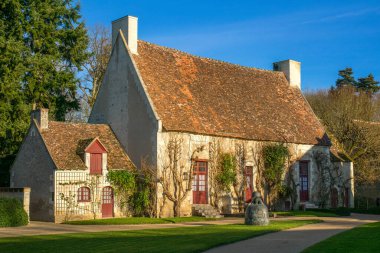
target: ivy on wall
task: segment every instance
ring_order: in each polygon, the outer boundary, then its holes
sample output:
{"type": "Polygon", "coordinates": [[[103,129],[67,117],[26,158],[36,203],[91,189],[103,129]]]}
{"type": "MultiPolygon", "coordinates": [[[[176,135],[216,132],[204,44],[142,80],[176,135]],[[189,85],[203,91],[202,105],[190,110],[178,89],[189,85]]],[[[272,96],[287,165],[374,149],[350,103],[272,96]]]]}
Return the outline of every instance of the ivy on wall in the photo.
{"type": "Polygon", "coordinates": [[[235,181],[236,179],[236,174],[235,170],[236,166],[236,160],[234,155],[227,153],[221,154],[219,170],[216,177],[217,182],[219,186],[219,189],[226,192],[230,192],[231,191],[231,187],[235,181]]]}
{"type": "Polygon", "coordinates": [[[273,144],[264,146],[262,152],[264,164],[264,169],[262,174],[264,183],[264,187],[267,191],[268,195],[268,204],[271,208],[272,203],[272,199],[278,195],[282,190],[282,181],[283,177],[286,167],[286,163],[289,156],[289,152],[288,147],[281,143],[279,144],[273,144]]]}
{"type": "Polygon", "coordinates": [[[114,170],[108,172],[107,178],[110,183],[113,187],[117,196],[120,207],[125,209],[127,212],[131,212],[135,216],[153,216],[154,214],[152,211],[152,197],[155,193],[154,192],[153,181],[149,174],[138,174],[134,171],[122,170],[114,170]]]}
{"type": "Polygon", "coordinates": [[[111,170],[113,171],[109,171],[107,175],[107,179],[113,187],[116,195],[118,196],[118,201],[121,208],[123,208],[128,209],[128,205],[130,197],[132,196],[135,191],[136,187],[136,177],[134,173],[130,171],[126,170],[111,170]]]}

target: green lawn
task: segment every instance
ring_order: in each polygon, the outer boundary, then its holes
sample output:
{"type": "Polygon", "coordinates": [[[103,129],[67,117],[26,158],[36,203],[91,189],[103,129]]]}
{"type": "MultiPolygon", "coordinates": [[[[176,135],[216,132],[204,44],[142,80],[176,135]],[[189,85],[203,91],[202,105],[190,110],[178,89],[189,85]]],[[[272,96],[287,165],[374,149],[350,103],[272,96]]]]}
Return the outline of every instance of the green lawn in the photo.
{"type": "Polygon", "coordinates": [[[359,253],[380,252],[380,222],[375,223],[367,224],[339,234],[317,244],[303,251],[303,253],[359,253]]]}
{"type": "Polygon", "coordinates": [[[340,216],[335,213],[331,212],[317,211],[286,211],[282,212],[278,211],[280,212],[272,212],[280,216],[290,216],[309,217],[335,217],[340,216]]]}
{"type": "Polygon", "coordinates": [[[136,224],[155,224],[174,223],[193,222],[208,221],[217,220],[214,218],[208,218],[193,216],[195,217],[185,217],[163,218],[155,218],[141,217],[121,218],[101,219],[89,220],[77,221],[73,221],[65,222],[65,224],[80,225],[118,225],[127,224],[131,225],[136,224]]]}
{"type": "Polygon", "coordinates": [[[13,238],[0,238],[0,252],[5,252],[9,253],[14,252],[21,253],[26,252],[31,253],[36,252],[40,253],[47,252],[68,252],[72,253],[79,252],[165,252],[200,252],[219,245],[230,243],[265,234],[308,224],[321,222],[317,220],[310,220],[306,221],[274,221],[268,226],[226,225],[208,225],[200,227],[187,227],[164,229],[126,231],[110,232],[88,233],[81,233],[57,235],[33,236],[29,236],[13,238]]]}

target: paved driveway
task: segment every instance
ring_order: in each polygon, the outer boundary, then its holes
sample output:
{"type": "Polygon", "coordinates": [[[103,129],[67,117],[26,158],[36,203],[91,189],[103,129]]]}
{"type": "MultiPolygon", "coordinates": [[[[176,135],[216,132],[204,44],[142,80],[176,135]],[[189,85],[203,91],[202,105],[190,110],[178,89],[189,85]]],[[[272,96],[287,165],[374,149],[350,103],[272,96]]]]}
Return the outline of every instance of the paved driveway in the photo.
{"type": "Polygon", "coordinates": [[[313,224],[286,230],[261,236],[246,240],[223,246],[214,248],[205,252],[210,253],[228,253],[233,252],[246,253],[297,253],[310,246],[328,238],[336,234],[363,224],[367,223],[380,221],[380,215],[372,215],[354,214],[350,217],[317,217],[325,221],[323,223],[313,224]]]}

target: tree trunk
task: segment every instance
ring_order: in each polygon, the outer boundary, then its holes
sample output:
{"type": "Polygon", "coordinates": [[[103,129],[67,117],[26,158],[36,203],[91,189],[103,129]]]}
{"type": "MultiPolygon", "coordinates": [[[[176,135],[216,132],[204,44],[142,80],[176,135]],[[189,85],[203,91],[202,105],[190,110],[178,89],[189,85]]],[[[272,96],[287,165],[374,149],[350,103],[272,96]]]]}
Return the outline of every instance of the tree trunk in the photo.
{"type": "Polygon", "coordinates": [[[181,203],[177,201],[175,202],[174,203],[174,216],[176,217],[180,217],[181,213],[181,203]]]}

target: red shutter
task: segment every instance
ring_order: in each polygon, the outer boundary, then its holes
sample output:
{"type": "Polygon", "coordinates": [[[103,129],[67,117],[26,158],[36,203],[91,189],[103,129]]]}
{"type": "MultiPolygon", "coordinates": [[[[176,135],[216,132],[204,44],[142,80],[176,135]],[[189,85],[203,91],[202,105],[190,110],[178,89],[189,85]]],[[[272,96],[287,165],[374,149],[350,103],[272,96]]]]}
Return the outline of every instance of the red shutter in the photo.
{"type": "Polygon", "coordinates": [[[90,154],[90,174],[102,174],[102,154],[94,153],[96,154],[90,154]]]}

